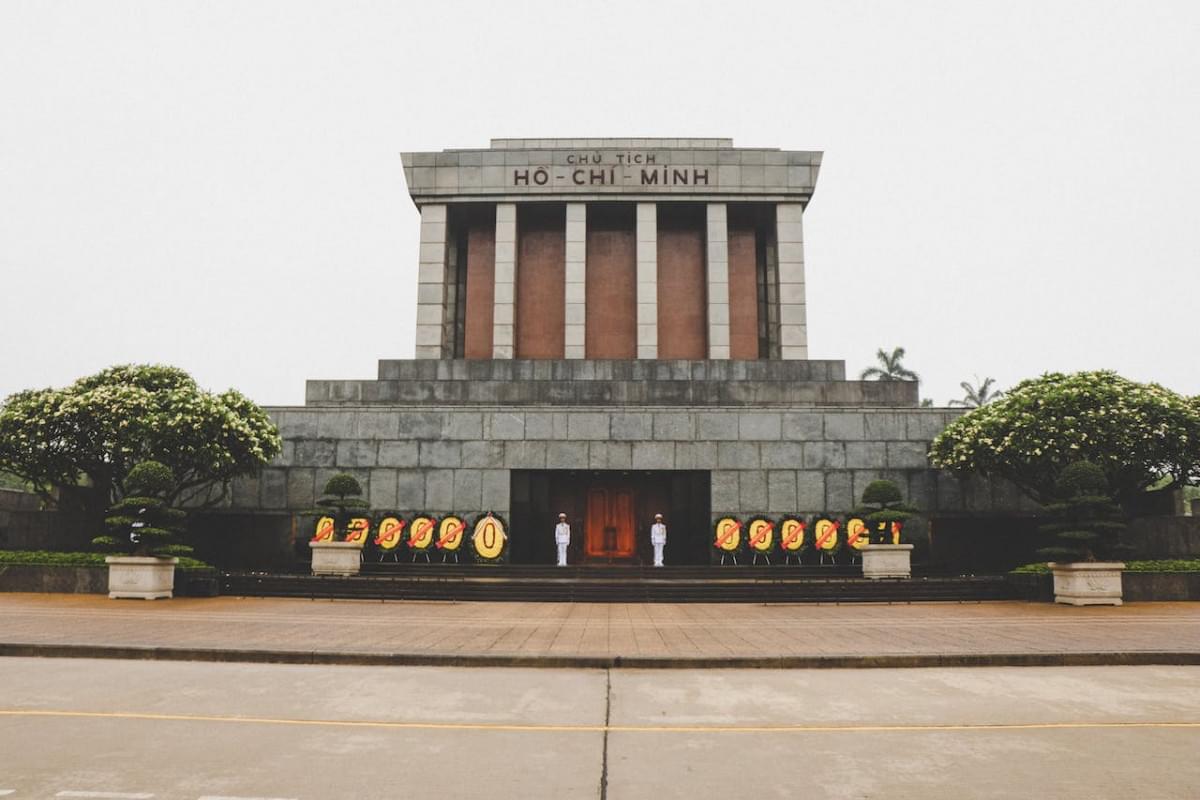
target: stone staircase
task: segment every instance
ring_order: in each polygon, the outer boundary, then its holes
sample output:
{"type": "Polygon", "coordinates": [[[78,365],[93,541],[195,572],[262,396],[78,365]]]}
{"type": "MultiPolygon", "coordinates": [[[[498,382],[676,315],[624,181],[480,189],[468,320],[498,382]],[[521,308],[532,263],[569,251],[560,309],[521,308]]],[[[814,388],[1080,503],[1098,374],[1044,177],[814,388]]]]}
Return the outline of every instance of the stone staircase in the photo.
{"type": "Polygon", "coordinates": [[[365,565],[363,574],[351,577],[317,576],[302,574],[223,573],[221,592],[226,595],[399,600],[593,602],[661,602],[820,603],[948,601],[965,602],[1011,599],[1010,591],[1002,576],[915,575],[911,580],[864,580],[858,567],[711,566],[689,567],[582,566],[574,567],[405,563],[365,565]]]}

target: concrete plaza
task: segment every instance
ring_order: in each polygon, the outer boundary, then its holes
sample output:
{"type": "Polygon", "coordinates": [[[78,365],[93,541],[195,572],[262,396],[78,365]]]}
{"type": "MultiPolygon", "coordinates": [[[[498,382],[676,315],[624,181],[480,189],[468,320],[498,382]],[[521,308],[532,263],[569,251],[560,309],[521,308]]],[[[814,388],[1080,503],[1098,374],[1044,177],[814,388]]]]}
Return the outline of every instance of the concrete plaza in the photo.
{"type": "Polygon", "coordinates": [[[927,666],[1122,663],[1200,664],[1200,603],[1142,603],[1116,607],[1077,608],[1016,602],[828,605],[467,603],[343,601],[227,597],[162,601],[112,601],[98,595],[0,594],[0,652],[12,655],[107,655],[121,657],[343,663],[544,666],[927,666]]]}

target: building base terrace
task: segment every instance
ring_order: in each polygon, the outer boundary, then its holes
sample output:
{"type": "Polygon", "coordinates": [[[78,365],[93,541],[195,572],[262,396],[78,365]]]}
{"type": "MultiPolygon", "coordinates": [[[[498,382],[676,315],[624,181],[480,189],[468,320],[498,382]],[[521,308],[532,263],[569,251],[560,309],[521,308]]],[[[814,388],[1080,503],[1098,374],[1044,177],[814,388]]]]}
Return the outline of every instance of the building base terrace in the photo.
{"type": "Polygon", "coordinates": [[[509,520],[511,564],[553,564],[553,531],[558,513],[566,513],[573,532],[569,563],[638,564],[650,562],[649,528],[655,513],[664,513],[669,529],[668,564],[708,564],[713,522],[720,517],[846,515],[872,479],[894,479],[930,521],[975,511],[1030,510],[1013,488],[982,484],[965,493],[959,481],[929,468],[926,457],[930,440],[959,412],[918,407],[916,383],[847,381],[842,361],[794,361],[384,360],[377,380],[309,381],[306,406],[269,409],[284,437],[283,454],[257,477],[236,482],[230,510],[286,513],[298,542],[308,534],[299,515],[312,508],[325,481],[337,471],[357,476],[374,510],[470,517],[490,511],[509,520]]]}

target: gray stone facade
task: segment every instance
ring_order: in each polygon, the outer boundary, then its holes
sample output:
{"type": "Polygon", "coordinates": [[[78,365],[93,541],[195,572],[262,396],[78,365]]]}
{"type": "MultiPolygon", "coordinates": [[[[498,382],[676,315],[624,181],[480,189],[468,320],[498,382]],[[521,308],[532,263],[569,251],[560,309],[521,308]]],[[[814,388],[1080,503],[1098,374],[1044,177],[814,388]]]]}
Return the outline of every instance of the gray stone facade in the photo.
{"type": "Polygon", "coordinates": [[[914,503],[931,515],[1018,508],[1022,503],[1014,491],[977,482],[965,493],[958,481],[928,468],[928,443],[959,411],[916,408],[915,383],[837,381],[845,373],[841,362],[625,362],[539,361],[451,362],[382,360],[379,381],[312,381],[308,407],[270,409],[285,438],[283,454],[256,479],[239,481],[233,495],[235,507],[298,511],[311,507],[327,477],[342,470],[358,477],[374,508],[472,515],[487,510],[507,514],[512,470],[702,470],[710,472],[713,515],[844,513],[852,508],[868,482],[883,476],[897,481],[914,503]],[[617,391],[587,406],[576,402],[584,387],[613,387],[623,381],[659,402],[629,402],[617,391]],[[820,395],[853,397],[846,406],[786,399],[771,392],[808,384],[820,395]],[[735,388],[745,402],[733,403],[718,386],[735,388]],[[498,403],[492,391],[507,393],[508,402],[498,403]],[[677,383],[675,395],[660,387],[677,383]],[[424,396],[447,398],[428,404],[424,396]]]}

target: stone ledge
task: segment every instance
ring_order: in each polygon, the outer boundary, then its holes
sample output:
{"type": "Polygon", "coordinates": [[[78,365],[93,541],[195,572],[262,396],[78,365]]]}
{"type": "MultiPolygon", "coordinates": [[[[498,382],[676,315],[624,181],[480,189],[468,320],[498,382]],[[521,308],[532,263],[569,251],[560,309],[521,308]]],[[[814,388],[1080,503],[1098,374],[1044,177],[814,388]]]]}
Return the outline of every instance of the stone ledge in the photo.
{"type": "MultiPolygon", "coordinates": [[[[108,592],[109,571],[107,566],[71,566],[49,565],[11,564],[0,566],[0,592],[30,593],[103,594],[108,592]]],[[[215,570],[186,571],[175,569],[174,591],[177,596],[215,596],[219,590],[215,570]]]]}
{"type": "Polygon", "coordinates": [[[383,359],[378,362],[378,378],[382,380],[551,381],[675,380],[711,380],[722,381],[743,380],[801,382],[820,381],[844,381],[846,374],[844,360],[682,360],[657,359],[617,360],[573,359],[506,359],[484,360],[446,359],[383,359]]]}
{"type": "Polygon", "coordinates": [[[547,655],[489,655],[404,652],[387,653],[346,651],[284,650],[122,645],[59,644],[10,642],[0,643],[0,657],[95,658],[141,660],[381,666],[425,666],[629,669],[832,669],[952,667],[1030,667],[1067,666],[1200,665],[1200,653],[1189,651],[1115,651],[1020,653],[1006,652],[956,654],[781,655],[712,657],[547,655]]]}
{"type": "Polygon", "coordinates": [[[515,377],[502,379],[451,379],[429,378],[386,380],[310,380],[306,387],[306,405],[310,407],[382,405],[395,406],[445,405],[462,406],[619,406],[838,407],[885,407],[903,409],[918,407],[918,384],[910,382],[772,380],[744,379],[660,379],[654,378],[575,380],[533,379],[515,377]]]}

